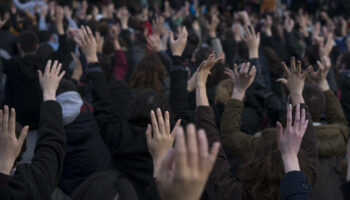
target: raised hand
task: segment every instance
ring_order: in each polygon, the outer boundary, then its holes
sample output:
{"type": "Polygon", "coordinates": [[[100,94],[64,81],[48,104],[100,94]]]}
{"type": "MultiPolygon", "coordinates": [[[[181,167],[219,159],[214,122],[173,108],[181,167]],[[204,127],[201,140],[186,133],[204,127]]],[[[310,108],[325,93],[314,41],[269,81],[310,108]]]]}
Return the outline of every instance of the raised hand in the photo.
{"type": "Polygon", "coordinates": [[[100,32],[97,31],[95,32],[96,38],[97,52],[100,53],[102,53],[103,50],[104,38],[105,37],[101,36],[100,32]]]}
{"type": "Polygon", "coordinates": [[[82,64],[80,60],[80,55],[79,50],[77,55],[75,55],[72,51],[71,53],[72,59],[73,57],[74,65],[74,70],[72,74],[71,78],[75,80],[79,83],[82,75],[83,75],[83,71],[82,64]]]}
{"type": "Polygon", "coordinates": [[[228,74],[232,79],[234,83],[234,88],[232,96],[233,99],[243,100],[246,91],[254,81],[256,74],[256,67],[254,66],[250,68],[250,64],[249,62],[247,63],[243,63],[238,73],[237,64],[234,64],[234,70],[232,71],[226,70],[226,74],[228,74]]]}
{"type": "Polygon", "coordinates": [[[164,50],[160,37],[158,34],[156,34],[149,36],[149,38],[147,39],[148,43],[148,49],[153,52],[156,53],[157,53],[164,50]]]}
{"type": "Polygon", "coordinates": [[[156,112],[157,114],[152,110],[150,116],[151,116],[152,126],[148,125],[146,132],[146,136],[147,144],[149,151],[153,159],[154,169],[154,177],[157,177],[159,169],[161,162],[164,158],[169,150],[172,146],[175,138],[174,130],[180,126],[181,120],[178,120],[174,128],[173,132],[170,131],[170,119],[168,110],[165,112],[164,119],[160,109],[158,108],[156,112]],[[152,130],[153,132],[153,138],[152,135],[152,130]]]}
{"type": "Polygon", "coordinates": [[[187,41],[188,34],[187,31],[186,26],[182,27],[178,37],[175,41],[174,38],[172,31],[171,33],[170,31],[170,45],[172,52],[174,56],[182,56],[182,54],[185,48],[187,41]]]}
{"type": "Polygon", "coordinates": [[[245,33],[243,37],[243,38],[246,43],[249,50],[249,57],[250,59],[254,58],[258,58],[258,54],[260,41],[260,33],[256,33],[254,28],[252,25],[248,25],[246,26],[245,27],[245,33]]]}
{"type": "Polygon", "coordinates": [[[292,105],[288,105],[287,118],[287,122],[285,131],[283,131],[283,128],[280,122],[277,122],[277,126],[278,130],[277,135],[278,146],[280,150],[285,169],[285,174],[291,171],[300,170],[298,159],[297,155],[299,151],[302,140],[308,125],[308,120],[306,120],[306,116],[305,109],[302,110],[300,114],[300,104],[297,103],[294,120],[294,124],[292,117],[292,105]]]}
{"type": "Polygon", "coordinates": [[[158,16],[153,20],[152,21],[152,26],[153,34],[156,35],[160,36],[162,33],[163,29],[163,25],[165,20],[163,16],[158,16]]]}
{"type": "Polygon", "coordinates": [[[4,106],[4,111],[0,110],[0,173],[7,175],[9,175],[17,158],[21,151],[22,146],[26,138],[29,127],[25,126],[21,131],[20,135],[17,138],[16,133],[16,113],[14,108],[11,109],[11,113],[10,115],[8,106],[4,106]]]}
{"type": "Polygon", "coordinates": [[[95,38],[91,30],[88,26],[86,27],[82,26],[80,30],[80,34],[74,35],[74,40],[81,49],[83,53],[86,58],[87,62],[91,63],[96,62],[98,62],[97,53],[97,43],[95,38]]]}
{"type": "Polygon", "coordinates": [[[206,23],[206,27],[209,31],[210,38],[211,37],[216,37],[216,31],[218,24],[219,26],[220,21],[218,17],[216,16],[218,15],[213,14],[211,18],[211,22],[210,24],[207,20],[206,23]]]}
{"type": "Polygon", "coordinates": [[[327,39],[326,43],[322,42],[320,44],[320,50],[319,48],[320,57],[325,57],[323,56],[329,57],[330,54],[332,50],[335,45],[335,43],[332,35],[330,34],[327,38],[327,39]]]}
{"type": "Polygon", "coordinates": [[[61,80],[64,76],[65,75],[65,71],[61,72],[61,70],[62,64],[57,61],[54,61],[53,65],[51,61],[52,60],[49,60],[46,65],[44,75],[39,69],[38,72],[39,80],[43,94],[43,97],[44,101],[52,100],[56,100],[56,92],[58,87],[61,80]],[[51,63],[52,64],[52,68],[51,65],[51,63]]]}
{"type": "Polygon", "coordinates": [[[323,91],[325,91],[329,90],[329,85],[327,80],[327,76],[329,71],[331,67],[331,61],[329,57],[325,56],[321,58],[321,62],[319,61],[317,61],[318,66],[318,70],[316,71],[315,72],[311,66],[312,71],[310,75],[311,75],[312,80],[317,84],[318,84],[323,91]]]}
{"type": "Polygon", "coordinates": [[[305,79],[310,71],[312,67],[308,67],[304,72],[302,72],[301,67],[301,63],[299,60],[296,67],[295,59],[293,56],[291,59],[291,69],[288,69],[288,68],[284,62],[282,62],[282,66],[287,77],[278,79],[277,81],[283,84],[289,89],[291,98],[293,103],[293,105],[295,105],[299,103],[304,103],[304,99],[302,97],[302,93],[304,86],[305,79]]]}
{"type": "Polygon", "coordinates": [[[293,29],[295,24],[294,20],[290,18],[286,19],[285,19],[284,23],[284,27],[286,31],[286,32],[290,33],[293,29]]]}
{"type": "Polygon", "coordinates": [[[6,12],[8,13],[5,13],[4,18],[1,18],[0,16],[0,29],[5,25],[10,18],[10,13],[6,12]]]}
{"type": "Polygon", "coordinates": [[[161,165],[157,179],[157,186],[161,198],[169,200],[188,199],[195,200],[199,199],[202,193],[209,175],[215,163],[220,144],[215,142],[209,153],[208,146],[208,142],[204,131],[200,130],[197,135],[194,125],[188,125],[186,129],[187,129],[186,139],[182,128],[176,128],[176,136],[175,149],[171,149],[163,161],[161,165]]]}
{"type": "Polygon", "coordinates": [[[196,86],[197,88],[202,87],[206,87],[206,85],[207,79],[209,75],[211,70],[217,63],[221,61],[221,58],[218,58],[216,59],[215,53],[211,53],[208,58],[208,59],[202,62],[198,68],[197,73],[196,82],[196,86]]]}

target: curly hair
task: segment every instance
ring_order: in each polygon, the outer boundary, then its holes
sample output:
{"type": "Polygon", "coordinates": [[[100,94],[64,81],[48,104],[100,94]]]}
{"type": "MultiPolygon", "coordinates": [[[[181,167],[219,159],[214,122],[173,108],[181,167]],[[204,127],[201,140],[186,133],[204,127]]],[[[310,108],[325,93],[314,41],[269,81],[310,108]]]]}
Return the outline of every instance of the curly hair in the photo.
{"type": "MultiPolygon", "coordinates": [[[[238,176],[242,184],[242,199],[265,200],[280,200],[280,182],[284,175],[284,167],[280,151],[279,151],[275,132],[276,129],[270,128],[268,134],[264,134],[259,140],[259,144],[247,156],[244,164],[239,169],[238,176]]],[[[298,155],[301,169],[305,174],[310,184],[314,183],[316,172],[315,166],[310,162],[305,159],[307,159],[304,151],[301,148],[298,155]]]]}
{"type": "Polygon", "coordinates": [[[149,89],[153,89],[158,92],[161,93],[163,89],[163,81],[167,74],[166,70],[161,60],[157,55],[153,54],[152,54],[143,58],[141,62],[138,66],[136,70],[131,77],[129,81],[129,85],[132,89],[136,88],[149,89]]]}

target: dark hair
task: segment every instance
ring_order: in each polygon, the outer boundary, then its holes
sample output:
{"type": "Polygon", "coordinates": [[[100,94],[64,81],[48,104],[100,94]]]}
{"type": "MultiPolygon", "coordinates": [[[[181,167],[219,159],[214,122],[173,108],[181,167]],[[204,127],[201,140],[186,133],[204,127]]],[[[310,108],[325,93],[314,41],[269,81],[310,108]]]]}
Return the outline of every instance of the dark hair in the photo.
{"type": "Polygon", "coordinates": [[[281,60],[277,54],[272,48],[268,47],[264,47],[263,50],[265,56],[268,62],[269,70],[272,74],[278,77],[282,76],[283,72],[283,70],[281,66],[281,60]]]}
{"type": "Polygon", "coordinates": [[[229,76],[225,74],[225,63],[221,62],[219,62],[211,69],[211,73],[208,77],[207,83],[207,87],[211,87],[216,85],[220,83],[222,81],[229,78],[229,76]]]}
{"type": "Polygon", "coordinates": [[[76,189],[72,196],[71,200],[82,200],[80,199],[91,200],[99,199],[108,200],[138,200],[137,194],[132,184],[124,174],[118,171],[114,170],[110,170],[91,175],[91,176],[76,189]]]}
{"type": "MultiPolygon", "coordinates": [[[[138,132],[144,132],[144,131],[147,126],[151,121],[150,118],[150,114],[151,110],[155,110],[159,107],[163,112],[168,111],[170,115],[170,118],[172,119],[175,117],[172,113],[170,105],[169,105],[167,100],[160,94],[154,90],[150,89],[149,89],[141,91],[138,95],[136,95],[130,103],[128,107],[128,112],[127,117],[129,122],[134,125],[135,131],[138,132]]],[[[171,124],[173,124],[172,121],[171,119],[171,124]]]]}
{"type": "Polygon", "coordinates": [[[57,90],[57,95],[58,95],[65,92],[72,91],[78,91],[76,84],[71,80],[67,79],[62,79],[60,82],[59,86],[57,90]]]}
{"type": "MultiPolygon", "coordinates": [[[[278,148],[276,136],[276,129],[269,129],[269,131],[264,131],[262,136],[258,140],[259,143],[247,156],[244,164],[239,168],[238,175],[242,185],[242,199],[276,200],[281,199],[280,194],[280,182],[284,174],[284,167],[280,152],[278,148]]],[[[306,156],[304,151],[300,149],[298,157],[300,163],[301,169],[305,174],[309,183],[313,184],[316,176],[315,168],[310,161],[306,160],[306,156]]]]}
{"type": "Polygon", "coordinates": [[[143,58],[135,71],[132,75],[129,81],[129,84],[131,88],[140,88],[144,89],[149,88],[156,90],[158,92],[162,92],[163,88],[163,81],[167,74],[166,70],[162,62],[159,57],[155,54],[150,54],[152,55],[148,55],[143,58]]]}
{"type": "Polygon", "coordinates": [[[38,37],[35,32],[30,31],[26,30],[28,31],[22,31],[18,37],[18,44],[20,45],[21,49],[24,53],[31,53],[36,51],[38,43],[38,37]]]}
{"type": "Polygon", "coordinates": [[[303,97],[305,101],[305,104],[309,107],[311,115],[312,115],[312,120],[316,122],[319,122],[321,118],[321,115],[325,112],[326,100],[325,96],[321,88],[317,85],[309,83],[305,83],[303,91],[303,97]]]}
{"type": "Polygon", "coordinates": [[[320,60],[319,53],[319,46],[315,44],[315,45],[308,46],[305,50],[305,57],[306,57],[308,61],[308,65],[316,65],[318,60],[320,60]]]}
{"type": "Polygon", "coordinates": [[[47,43],[44,43],[40,44],[40,45],[36,52],[36,55],[40,57],[49,57],[53,52],[54,54],[54,51],[52,47],[48,44],[47,43]]]}
{"type": "Polygon", "coordinates": [[[192,60],[191,59],[193,55],[193,51],[194,53],[196,49],[199,42],[199,39],[197,35],[194,31],[189,31],[188,34],[187,42],[183,53],[182,56],[184,58],[188,60],[192,60]]]}
{"type": "Polygon", "coordinates": [[[345,67],[345,69],[350,69],[350,52],[348,51],[344,53],[341,57],[340,62],[340,66],[344,65],[345,67]]]}

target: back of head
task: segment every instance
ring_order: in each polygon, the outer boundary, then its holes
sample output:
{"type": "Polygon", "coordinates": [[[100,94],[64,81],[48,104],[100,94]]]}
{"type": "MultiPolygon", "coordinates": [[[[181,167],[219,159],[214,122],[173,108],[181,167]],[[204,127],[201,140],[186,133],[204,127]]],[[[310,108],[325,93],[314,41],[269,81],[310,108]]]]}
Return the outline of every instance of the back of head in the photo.
{"type": "MultiPolygon", "coordinates": [[[[282,158],[278,146],[276,137],[276,129],[268,129],[263,132],[262,136],[258,139],[258,143],[253,150],[250,151],[245,158],[246,159],[239,169],[238,176],[242,184],[242,199],[271,200],[277,200],[281,199],[280,194],[280,182],[285,173],[282,158]]],[[[312,166],[306,158],[305,153],[301,148],[298,155],[301,169],[305,174],[309,183],[312,185],[315,180],[315,166],[312,166]]]]}
{"type": "Polygon", "coordinates": [[[18,37],[18,44],[21,50],[25,53],[33,53],[37,50],[38,44],[38,36],[34,32],[27,30],[21,32],[18,37]]]}
{"type": "Polygon", "coordinates": [[[340,61],[340,65],[341,69],[345,69],[349,70],[350,68],[350,52],[348,51],[344,53],[341,57],[340,61]]]}
{"type": "Polygon", "coordinates": [[[226,80],[221,81],[218,85],[216,89],[215,102],[217,104],[222,104],[226,105],[230,100],[232,95],[234,86],[234,82],[230,79],[226,79],[226,80]]]}
{"type": "Polygon", "coordinates": [[[40,44],[40,45],[36,52],[36,55],[40,57],[47,57],[51,55],[53,52],[54,54],[54,51],[52,47],[48,44],[47,43],[44,43],[40,44]]]}
{"type": "Polygon", "coordinates": [[[71,200],[94,200],[98,199],[109,200],[138,200],[137,194],[131,182],[121,172],[117,171],[107,171],[98,173],[92,175],[84,182],[78,187],[72,196],[71,200]]]}
{"type": "Polygon", "coordinates": [[[157,91],[158,92],[162,92],[163,88],[163,81],[167,74],[166,70],[162,62],[159,57],[155,54],[151,54],[143,58],[140,64],[138,65],[136,70],[131,77],[129,83],[130,87],[134,89],[134,88],[153,89],[157,91]]]}
{"type": "Polygon", "coordinates": [[[171,119],[172,119],[173,115],[171,112],[171,110],[170,106],[163,96],[157,92],[153,90],[149,89],[142,91],[136,96],[133,99],[130,103],[128,107],[128,112],[127,117],[130,123],[133,124],[136,132],[144,132],[145,129],[150,122],[151,122],[150,115],[151,110],[155,110],[159,107],[163,112],[168,111],[169,111],[171,119]]]}
{"type": "Polygon", "coordinates": [[[317,85],[309,83],[305,83],[303,91],[303,97],[305,101],[305,103],[309,108],[312,118],[312,119],[314,122],[318,122],[321,120],[321,116],[325,111],[326,101],[325,96],[321,88],[317,85]]]}

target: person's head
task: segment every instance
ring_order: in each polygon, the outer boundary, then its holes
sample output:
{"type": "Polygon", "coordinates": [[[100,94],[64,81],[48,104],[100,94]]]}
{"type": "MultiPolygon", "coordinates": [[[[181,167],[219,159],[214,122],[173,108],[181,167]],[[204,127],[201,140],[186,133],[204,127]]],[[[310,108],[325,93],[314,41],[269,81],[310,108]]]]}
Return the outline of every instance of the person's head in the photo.
{"type": "Polygon", "coordinates": [[[52,46],[47,43],[43,43],[41,44],[40,44],[36,52],[36,55],[40,57],[47,57],[51,55],[53,52],[54,54],[54,51],[52,47],[52,46]]]}
{"type": "Polygon", "coordinates": [[[315,44],[315,45],[308,46],[305,50],[305,53],[303,57],[303,60],[305,64],[305,66],[314,65],[312,66],[316,65],[318,60],[320,60],[319,53],[319,46],[315,44]]]}
{"type": "Polygon", "coordinates": [[[228,79],[221,81],[218,85],[216,89],[215,99],[215,103],[218,104],[222,104],[226,105],[230,100],[233,92],[234,84],[233,80],[231,79],[228,79]]]}
{"type": "MultiPolygon", "coordinates": [[[[276,129],[269,129],[269,132],[262,135],[258,140],[259,144],[252,150],[248,154],[245,161],[241,166],[238,172],[238,177],[241,182],[243,191],[242,196],[243,199],[275,200],[280,200],[280,182],[285,173],[281,154],[278,148],[276,129]]],[[[315,179],[315,168],[310,161],[306,159],[305,153],[301,148],[298,157],[301,169],[306,176],[309,183],[313,183],[315,179]]]]}
{"type": "Polygon", "coordinates": [[[18,44],[17,44],[20,51],[24,54],[34,54],[38,48],[39,46],[38,40],[39,41],[38,37],[35,32],[29,31],[23,31],[19,34],[18,39],[18,44]]]}
{"type": "Polygon", "coordinates": [[[109,170],[111,171],[106,171],[98,173],[92,175],[76,189],[72,196],[71,200],[79,200],[83,199],[88,200],[94,200],[98,199],[109,200],[138,200],[137,194],[133,185],[124,174],[118,171],[114,170],[109,170]]]}
{"type": "Polygon", "coordinates": [[[157,92],[161,93],[163,89],[163,81],[167,74],[166,70],[159,57],[155,54],[150,54],[152,55],[145,56],[137,67],[135,71],[132,75],[129,81],[129,84],[132,89],[136,88],[147,89],[147,88],[156,90],[157,92]]]}
{"type": "Polygon", "coordinates": [[[348,51],[346,52],[342,55],[341,56],[339,65],[340,69],[345,69],[349,70],[350,68],[350,52],[348,51]]]}
{"type": "Polygon", "coordinates": [[[303,97],[305,101],[305,103],[309,108],[310,112],[312,116],[312,120],[315,122],[319,122],[321,120],[321,116],[325,111],[326,101],[325,96],[321,88],[317,85],[309,83],[305,83],[303,91],[303,97]]]}
{"type": "Polygon", "coordinates": [[[193,58],[193,54],[195,51],[199,42],[199,38],[198,37],[194,31],[189,31],[188,34],[187,42],[183,53],[182,56],[184,58],[188,60],[191,60],[193,58]]]}
{"type": "Polygon", "coordinates": [[[160,108],[163,112],[168,111],[170,115],[170,121],[173,125],[173,116],[171,108],[168,102],[162,95],[155,91],[151,89],[147,89],[142,91],[133,98],[133,99],[128,106],[128,111],[127,118],[130,123],[134,126],[136,132],[144,132],[146,129],[148,124],[151,122],[150,115],[151,110],[155,110],[154,111],[158,108],[160,108]]]}
{"type": "Polygon", "coordinates": [[[72,91],[77,92],[78,90],[76,85],[72,80],[63,78],[60,82],[59,86],[57,90],[56,95],[58,95],[65,92],[72,91]]]}

